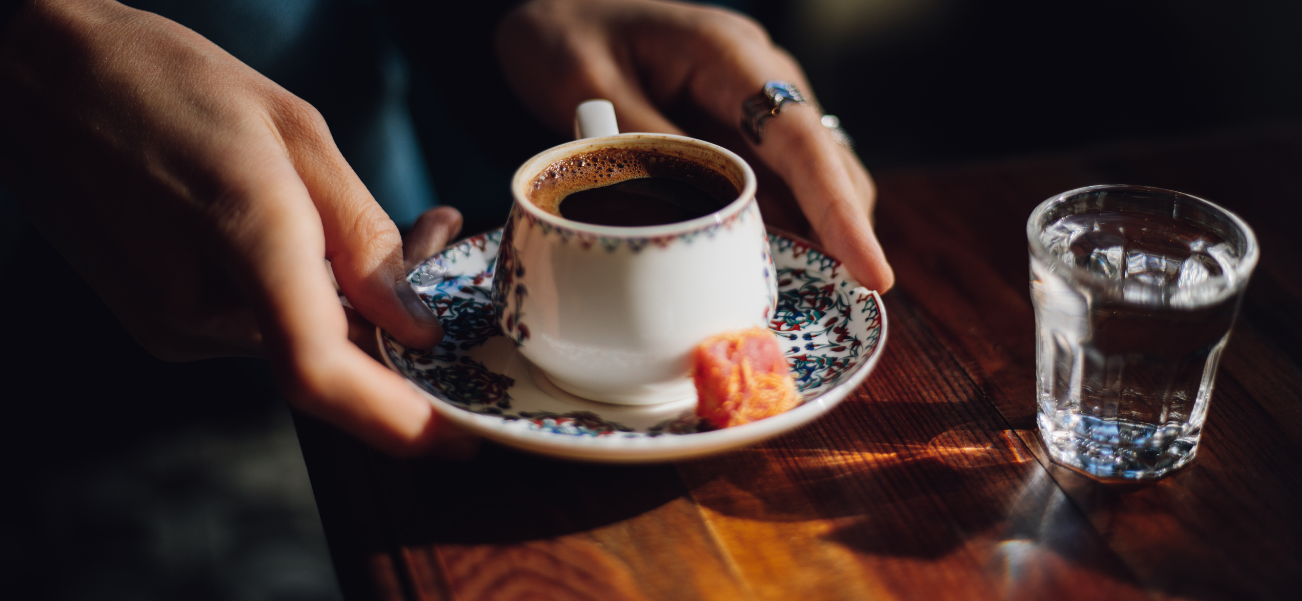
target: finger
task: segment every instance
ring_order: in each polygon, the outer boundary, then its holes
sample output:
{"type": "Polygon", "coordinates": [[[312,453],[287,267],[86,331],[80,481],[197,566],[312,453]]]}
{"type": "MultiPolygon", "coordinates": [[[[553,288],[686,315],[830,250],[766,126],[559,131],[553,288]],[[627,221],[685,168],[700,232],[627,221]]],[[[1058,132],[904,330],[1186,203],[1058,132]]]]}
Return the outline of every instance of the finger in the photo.
{"type": "Polygon", "coordinates": [[[376,326],[365,319],[354,309],[343,307],[348,325],[348,339],[356,346],[377,362],[382,362],[376,334],[376,326]]]}
{"type": "MultiPolygon", "coordinates": [[[[786,127],[773,127],[779,131],[770,144],[751,145],[752,151],[784,180],[791,189],[801,209],[829,252],[840,259],[854,279],[870,289],[886,292],[893,284],[894,276],[872,228],[870,217],[875,194],[871,179],[853,154],[836,143],[819,120],[820,115],[810,107],[791,107],[805,110],[802,120],[790,119],[786,127]],[[798,155],[800,160],[791,160],[792,155],[798,155]]],[[[615,100],[621,131],[652,131],[681,134],[681,130],[668,121],[646,97],[636,93],[637,86],[626,86],[631,92],[606,91],[606,98],[622,99],[622,105],[615,100]]],[[[744,97],[736,103],[738,122],[744,97]]],[[[762,87],[762,80],[755,89],[762,87]]]]}
{"type": "MultiPolygon", "coordinates": [[[[787,183],[801,209],[829,251],[841,259],[851,275],[863,285],[883,292],[893,284],[894,277],[873,231],[870,216],[876,193],[869,175],[852,153],[838,144],[819,120],[821,116],[812,106],[788,106],[767,124],[763,144],[748,143],[752,152],[787,183]]],[[[678,69],[666,69],[668,80],[652,80],[651,85],[673,90],[676,84],[671,78],[684,77],[691,98],[722,123],[737,127],[741,120],[744,100],[761,90],[767,80],[793,81],[805,94],[813,93],[796,61],[772,45],[764,31],[753,23],[734,14],[714,9],[700,13],[704,25],[698,26],[699,38],[679,51],[679,59],[695,66],[683,77],[678,69]]],[[[656,49],[654,45],[642,44],[645,48],[656,49]]]]}
{"type": "Polygon", "coordinates": [[[406,282],[401,237],[396,227],[339,153],[324,122],[313,108],[300,102],[280,109],[278,125],[298,175],[305,186],[319,215],[319,222],[324,231],[324,256],[329,260],[340,287],[353,306],[368,320],[384,329],[405,345],[418,348],[429,348],[442,339],[443,331],[436,317],[406,282]]]}
{"type": "MultiPolygon", "coordinates": [[[[869,289],[885,292],[893,285],[894,276],[873,230],[870,215],[876,199],[876,190],[869,175],[852,152],[838,144],[821,122],[819,113],[813,106],[788,106],[776,117],[768,122],[763,143],[748,142],[758,157],[787,183],[801,209],[829,252],[840,259],[854,278],[869,289]]],[[[739,122],[744,94],[735,107],[739,122]]],[[[758,91],[764,82],[757,82],[754,90],[758,91]]],[[[793,73],[792,80],[804,80],[793,73]]]]}
{"type": "Polygon", "coordinates": [[[792,189],[798,203],[827,250],[843,262],[852,277],[867,288],[884,292],[894,285],[894,275],[874,232],[870,216],[875,196],[875,187],[856,157],[831,139],[819,121],[819,115],[808,107],[797,107],[800,111],[784,111],[780,117],[793,117],[780,123],[773,119],[764,141],[756,150],[757,154],[780,174],[792,189]]]}
{"type": "MultiPolygon", "coordinates": [[[[379,352],[378,342],[376,338],[376,326],[358,312],[344,296],[339,297],[348,325],[348,339],[355,345],[377,361],[382,361],[379,352]]],[[[326,271],[333,288],[340,294],[341,290],[330,266],[330,262],[326,261],[326,271]]]]}
{"type": "Polygon", "coordinates": [[[436,447],[445,424],[432,410],[431,405],[399,376],[377,363],[347,340],[348,325],[320,259],[326,245],[314,205],[292,166],[285,163],[249,187],[245,214],[230,225],[237,264],[234,268],[249,289],[269,357],[292,405],[326,420],[383,451],[398,455],[411,455],[436,447]]]}
{"type": "Polygon", "coordinates": [[[418,217],[411,230],[404,239],[403,248],[405,269],[409,271],[443,248],[459,234],[463,223],[462,215],[455,208],[445,206],[428,210],[418,217]]]}

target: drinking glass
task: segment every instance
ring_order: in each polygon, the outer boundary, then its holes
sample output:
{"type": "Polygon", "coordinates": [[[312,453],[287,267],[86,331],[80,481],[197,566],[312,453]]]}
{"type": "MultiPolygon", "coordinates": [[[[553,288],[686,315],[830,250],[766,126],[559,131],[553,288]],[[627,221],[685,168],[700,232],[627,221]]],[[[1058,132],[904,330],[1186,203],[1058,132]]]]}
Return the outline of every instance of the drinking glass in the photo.
{"type": "Polygon", "coordinates": [[[1053,460],[1098,478],[1142,479],[1160,477],[1194,460],[1212,391],[1216,369],[1259,253],[1255,235],[1242,218],[1210,202],[1181,192],[1139,186],[1099,185],[1065,192],[1040,203],[1028,220],[1032,301],[1036,318],[1038,426],[1053,460]]]}

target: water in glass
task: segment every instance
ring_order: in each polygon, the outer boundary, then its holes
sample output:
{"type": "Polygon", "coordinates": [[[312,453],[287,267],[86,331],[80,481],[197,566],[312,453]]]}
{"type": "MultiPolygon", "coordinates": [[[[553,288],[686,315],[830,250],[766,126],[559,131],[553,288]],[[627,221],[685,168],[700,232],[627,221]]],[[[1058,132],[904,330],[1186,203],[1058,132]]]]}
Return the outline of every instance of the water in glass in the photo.
{"type": "Polygon", "coordinates": [[[1039,427],[1052,456],[1059,462],[1105,479],[1158,477],[1193,460],[1211,396],[1215,372],[1242,296],[1234,275],[1240,257],[1233,244],[1209,228],[1158,213],[1108,210],[1068,215],[1046,225],[1039,235],[1048,257],[1031,256],[1031,279],[1037,326],[1039,427]]]}

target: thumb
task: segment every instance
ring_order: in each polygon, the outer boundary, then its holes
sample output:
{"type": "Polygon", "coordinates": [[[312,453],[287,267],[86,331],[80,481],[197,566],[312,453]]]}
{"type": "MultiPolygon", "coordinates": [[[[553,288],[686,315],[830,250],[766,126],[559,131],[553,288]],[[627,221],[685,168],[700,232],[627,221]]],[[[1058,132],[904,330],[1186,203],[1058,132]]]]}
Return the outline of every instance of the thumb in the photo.
{"type": "Polygon", "coordinates": [[[319,213],[325,239],[325,258],[329,260],[341,290],[361,315],[391,334],[406,346],[428,349],[442,339],[443,331],[437,317],[424,303],[406,281],[401,236],[396,226],[374,199],[339,152],[324,122],[315,110],[296,112],[308,114],[281,120],[282,134],[299,175],[319,213]]]}

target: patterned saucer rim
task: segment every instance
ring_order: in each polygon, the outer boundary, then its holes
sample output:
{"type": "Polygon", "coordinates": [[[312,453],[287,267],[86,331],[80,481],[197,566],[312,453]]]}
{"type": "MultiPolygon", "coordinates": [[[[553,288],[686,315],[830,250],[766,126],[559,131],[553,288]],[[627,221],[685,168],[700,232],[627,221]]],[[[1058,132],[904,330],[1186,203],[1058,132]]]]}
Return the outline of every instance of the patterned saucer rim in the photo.
{"type": "MultiPolygon", "coordinates": [[[[861,290],[870,295],[879,315],[877,338],[869,353],[843,379],[806,400],[802,405],[782,414],[745,425],[724,429],[645,438],[574,436],[546,431],[508,427],[510,421],[499,416],[471,412],[427,391],[395,364],[386,347],[386,333],[377,326],[376,333],[382,359],[389,368],[403,377],[412,388],[429,400],[440,415],[469,430],[496,442],[522,450],[558,458],[601,463],[646,463],[699,457],[757,443],[800,427],[827,413],[860,385],[874,369],[887,342],[888,320],[880,295],[876,292],[863,289],[851,279],[834,275],[843,286],[853,284],[850,291],[861,290]]],[[[818,252],[834,262],[833,275],[841,265],[817,245],[779,229],[768,227],[770,235],[818,252]]],[[[467,242],[502,231],[497,229],[464,239],[428,259],[427,263],[452,252],[467,242]]],[[[624,406],[612,405],[611,409],[624,409],[624,406]]],[[[528,383],[540,390],[546,387],[528,383]]],[[[484,257],[490,264],[493,257],[484,257]]]]}

